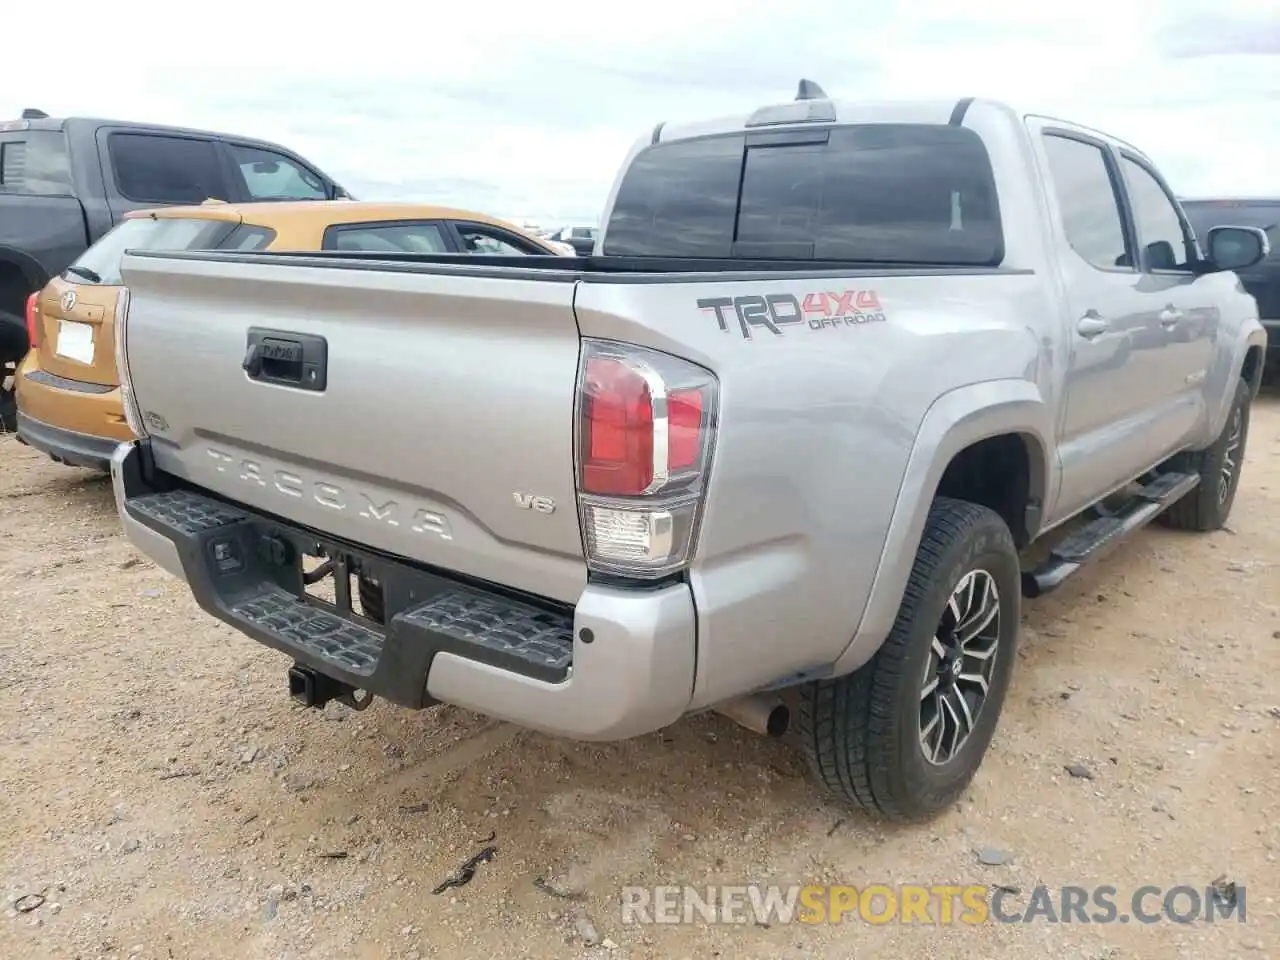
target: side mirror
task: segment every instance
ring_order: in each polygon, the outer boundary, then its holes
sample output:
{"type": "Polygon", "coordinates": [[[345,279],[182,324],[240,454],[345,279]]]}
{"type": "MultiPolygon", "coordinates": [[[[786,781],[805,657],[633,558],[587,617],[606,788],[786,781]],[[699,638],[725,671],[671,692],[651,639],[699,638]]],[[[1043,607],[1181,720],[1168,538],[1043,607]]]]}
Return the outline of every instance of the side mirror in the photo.
{"type": "Polygon", "coordinates": [[[1270,243],[1265,231],[1256,227],[1216,226],[1208,231],[1206,256],[1215,271],[1236,271],[1248,268],[1260,262],[1270,254],[1270,243]]]}

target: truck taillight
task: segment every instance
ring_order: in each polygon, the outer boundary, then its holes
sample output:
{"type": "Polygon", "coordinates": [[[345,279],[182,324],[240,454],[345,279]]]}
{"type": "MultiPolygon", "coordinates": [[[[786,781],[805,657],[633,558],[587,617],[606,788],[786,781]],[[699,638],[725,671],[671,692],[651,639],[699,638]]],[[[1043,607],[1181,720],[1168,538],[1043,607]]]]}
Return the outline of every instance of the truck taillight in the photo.
{"type": "Polygon", "coordinates": [[[39,291],[31,293],[26,302],[25,313],[26,326],[29,344],[29,348],[33,350],[39,346],[39,291]]]}
{"type": "Polygon", "coordinates": [[[117,296],[114,315],[114,336],[115,358],[122,405],[127,425],[136,437],[142,438],[147,436],[136,401],[127,361],[127,322],[130,296],[128,289],[121,287],[117,296]]]}
{"type": "Polygon", "coordinates": [[[595,570],[631,577],[661,577],[679,569],[690,561],[715,438],[718,381],[710,371],[689,362],[650,349],[606,341],[584,340],[577,407],[579,505],[588,564],[595,570]]]}

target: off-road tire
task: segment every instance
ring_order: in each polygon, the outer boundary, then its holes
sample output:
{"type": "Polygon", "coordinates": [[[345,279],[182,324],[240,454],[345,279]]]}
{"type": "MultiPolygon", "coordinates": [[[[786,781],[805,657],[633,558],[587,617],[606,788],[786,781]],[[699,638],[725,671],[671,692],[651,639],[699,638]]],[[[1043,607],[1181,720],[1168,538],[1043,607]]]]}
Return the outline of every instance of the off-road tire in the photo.
{"type": "Polygon", "coordinates": [[[1234,398],[1222,431],[1213,444],[1203,450],[1178,454],[1166,464],[1167,469],[1187,473],[1198,473],[1201,479],[1197,487],[1165,510],[1158,519],[1163,525],[1181,530],[1207,532],[1220,529],[1228,520],[1238,489],[1247,442],[1252,391],[1248,382],[1242,378],[1237,381],[1234,398]],[[1239,414],[1239,442],[1233,453],[1234,467],[1226,497],[1219,499],[1219,481],[1239,414]]]}
{"type": "Polygon", "coordinates": [[[875,656],[855,673],[803,686],[797,727],[802,746],[815,777],[840,798],[894,821],[908,822],[931,819],[954,803],[972,780],[990,744],[1009,683],[1016,652],[1021,593],[1019,557],[1007,525],[992,509],[940,496],[933,502],[897,618],[890,634],[875,656]],[[945,608],[960,580],[973,570],[986,570],[999,592],[999,646],[988,693],[970,735],[951,760],[937,767],[926,760],[920,740],[921,679],[945,608]]]}

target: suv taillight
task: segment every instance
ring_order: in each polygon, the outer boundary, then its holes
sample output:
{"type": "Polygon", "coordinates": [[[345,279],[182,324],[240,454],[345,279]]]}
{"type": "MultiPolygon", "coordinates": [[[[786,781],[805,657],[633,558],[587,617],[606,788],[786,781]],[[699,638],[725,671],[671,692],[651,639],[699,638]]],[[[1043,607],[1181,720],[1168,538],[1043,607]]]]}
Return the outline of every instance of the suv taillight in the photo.
{"type": "Polygon", "coordinates": [[[33,350],[39,346],[39,291],[31,293],[26,302],[25,319],[29,344],[29,348],[33,350]]]}
{"type": "Polygon", "coordinates": [[[587,561],[592,570],[630,577],[655,578],[680,570],[691,558],[715,440],[718,385],[712,372],[682,359],[645,348],[610,341],[584,340],[578,382],[577,419],[579,505],[587,561]]]}
{"type": "Polygon", "coordinates": [[[121,287],[117,296],[114,317],[114,336],[115,358],[122,405],[127,425],[137,438],[147,437],[136,401],[127,361],[127,324],[130,296],[127,288],[121,287]]]}

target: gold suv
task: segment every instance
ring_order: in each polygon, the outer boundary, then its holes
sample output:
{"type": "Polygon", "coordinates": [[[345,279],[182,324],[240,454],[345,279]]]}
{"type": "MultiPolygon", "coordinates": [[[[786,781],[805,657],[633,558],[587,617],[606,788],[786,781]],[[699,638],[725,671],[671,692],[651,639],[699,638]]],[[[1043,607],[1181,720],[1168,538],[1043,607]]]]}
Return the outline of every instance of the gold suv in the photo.
{"type": "Polygon", "coordinates": [[[469,211],[415,204],[344,201],[310,201],[231,204],[212,202],[196,207],[173,207],[132,213],[27,301],[26,318],[31,348],[17,371],[18,439],[64,463],[104,470],[117,443],[133,439],[121,408],[113,340],[114,310],[121,287],[120,262],[126,249],[339,251],[521,255],[559,255],[557,248],[505,221],[469,211]]]}

